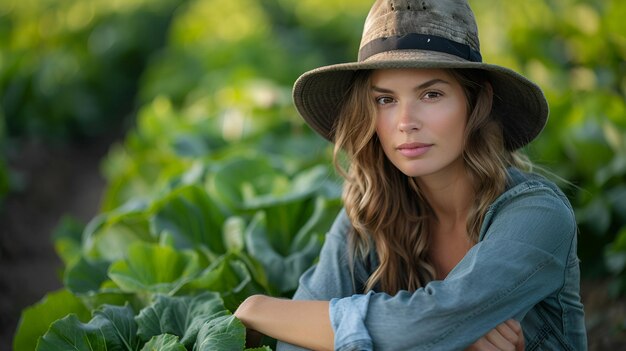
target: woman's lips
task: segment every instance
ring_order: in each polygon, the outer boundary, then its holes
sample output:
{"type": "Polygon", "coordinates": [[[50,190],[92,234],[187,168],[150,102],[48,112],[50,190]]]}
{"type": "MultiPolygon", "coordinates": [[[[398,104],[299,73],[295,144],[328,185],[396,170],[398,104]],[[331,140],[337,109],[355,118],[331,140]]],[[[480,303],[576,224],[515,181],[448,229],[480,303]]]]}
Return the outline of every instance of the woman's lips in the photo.
{"type": "Polygon", "coordinates": [[[399,153],[406,157],[412,158],[420,156],[424,154],[429,151],[433,144],[415,143],[406,143],[398,146],[397,149],[399,153]]]}

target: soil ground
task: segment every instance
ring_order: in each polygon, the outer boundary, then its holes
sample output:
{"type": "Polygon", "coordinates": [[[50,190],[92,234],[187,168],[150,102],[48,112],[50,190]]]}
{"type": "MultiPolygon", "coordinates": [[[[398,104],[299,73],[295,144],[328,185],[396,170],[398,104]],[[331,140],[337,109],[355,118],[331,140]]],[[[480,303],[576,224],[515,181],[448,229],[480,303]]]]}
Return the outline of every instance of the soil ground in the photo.
{"type": "MultiPolygon", "coordinates": [[[[0,350],[11,350],[12,339],[22,309],[40,300],[45,294],[62,286],[59,277],[61,262],[55,253],[50,236],[62,216],[70,215],[85,223],[98,213],[98,207],[105,183],[100,174],[99,165],[114,138],[108,137],[81,144],[52,146],[36,142],[29,142],[22,145],[19,150],[10,155],[9,163],[25,184],[22,190],[9,195],[0,209],[0,350]]],[[[589,336],[589,351],[613,351],[626,350],[626,298],[612,300],[607,297],[607,285],[603,282],[583,281],[583,302],[585,303],[589,336]]]]}
{"type": "Polygon", "coordinates": [[[101,195],[106,183],[100,174],[99,165],[111,142],[111,138],[102,138],[86,143],[71,145],[51,145],[33,141],[24,143],[17,151],[9,154],[9,163],[23,188],[11,193],[0,207],[0,350],[12,350],[12,339],[22,309],[38,301],[47,293],[63,286],[59,277],[62,264],[55,252],[51,238],[51,234],[63,216],[70,215],[85,223],[97,213],[101,195]]]}

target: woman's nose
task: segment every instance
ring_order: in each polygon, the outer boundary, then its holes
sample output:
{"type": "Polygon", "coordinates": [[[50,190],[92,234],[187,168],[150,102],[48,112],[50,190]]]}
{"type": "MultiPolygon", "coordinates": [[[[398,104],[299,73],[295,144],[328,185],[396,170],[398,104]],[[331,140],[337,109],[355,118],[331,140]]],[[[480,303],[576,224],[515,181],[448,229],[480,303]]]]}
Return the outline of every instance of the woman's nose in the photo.
{"type": "Polygon", "coordinates": [[[407,103],[402,105],[398,112],[400,114],[398,122],[398,129],[402,132],[408,133],[419,130],[421,127],[421,123],[418,117],[417,109],[413,104],[407,103]]]}

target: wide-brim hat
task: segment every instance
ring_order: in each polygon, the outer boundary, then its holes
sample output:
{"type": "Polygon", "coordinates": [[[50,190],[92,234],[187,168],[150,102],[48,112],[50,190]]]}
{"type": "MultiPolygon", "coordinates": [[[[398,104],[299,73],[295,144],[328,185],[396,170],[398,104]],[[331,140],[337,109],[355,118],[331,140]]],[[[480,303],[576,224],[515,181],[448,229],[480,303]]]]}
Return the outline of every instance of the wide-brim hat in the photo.
{"type": "Polygon", "coordinates": [[[357,72],[363,70],[399,68],[434,68],[479,69],[485,72],[494,92],[492,113],[502,124],[506,149],[513,150],[522,147],[534,139],[544,127],[549,113],[548,104],[542,91],[538,86],[520,74],[508,68],[482,62],[477,27],[473,13],[466,0],[406,0],[400,1],[376,0],[366,19],[357,62],[344,63],[321,67],[304,73],[294,84],[293,93],[294,102],[298,111],[310,127],[329,141],[334,140],[334,127],[342,102],[349,91],[357,72]]]}

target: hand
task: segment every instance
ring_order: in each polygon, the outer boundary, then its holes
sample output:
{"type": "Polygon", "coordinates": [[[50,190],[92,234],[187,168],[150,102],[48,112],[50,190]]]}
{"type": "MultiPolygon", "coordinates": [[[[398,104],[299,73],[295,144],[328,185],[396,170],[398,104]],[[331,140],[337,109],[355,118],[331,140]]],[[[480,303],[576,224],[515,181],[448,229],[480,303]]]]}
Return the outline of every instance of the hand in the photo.
{"type": "Polygon", "coordinates": [[[465,350],[466,351],[524,351],[525,345],[523,333],[521,326],[517,320],[509,319],[490,331],[465,350]]]}

